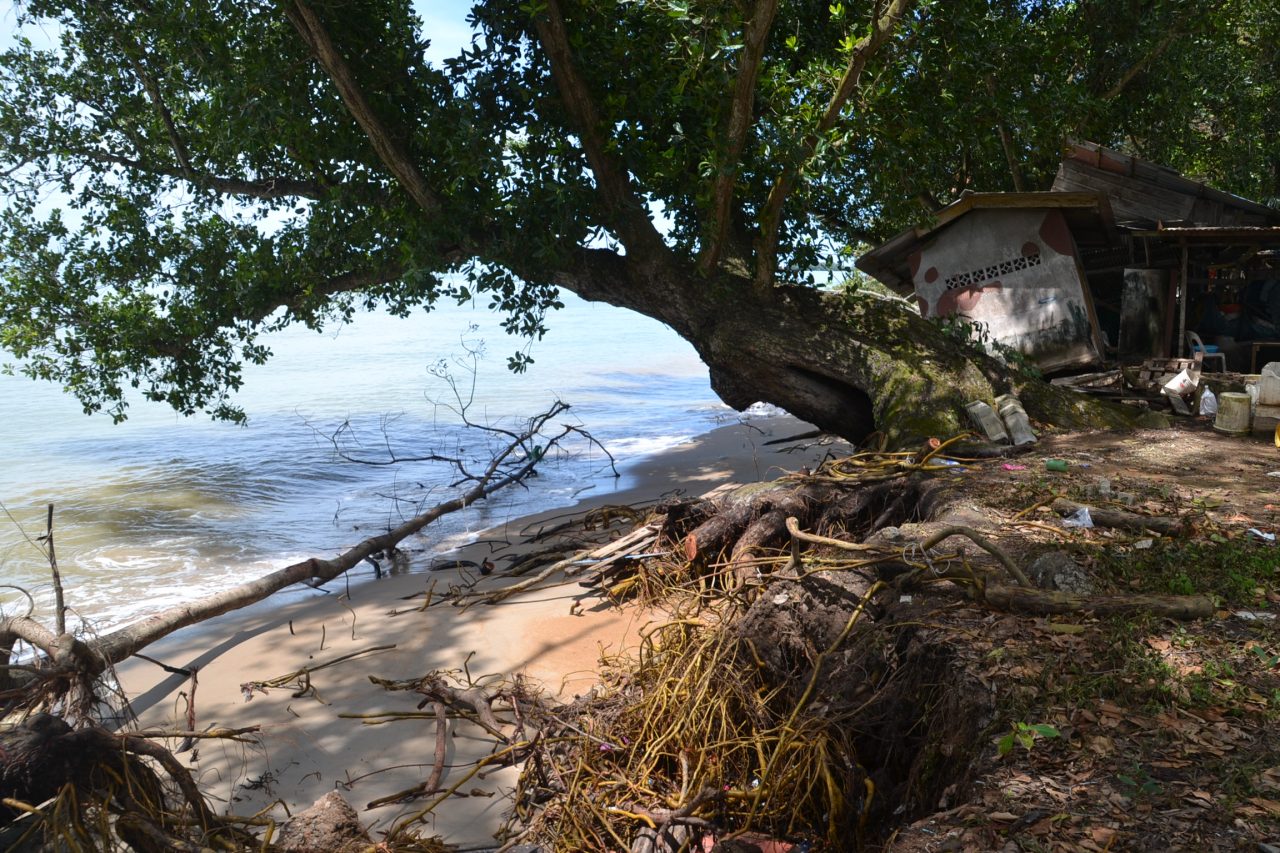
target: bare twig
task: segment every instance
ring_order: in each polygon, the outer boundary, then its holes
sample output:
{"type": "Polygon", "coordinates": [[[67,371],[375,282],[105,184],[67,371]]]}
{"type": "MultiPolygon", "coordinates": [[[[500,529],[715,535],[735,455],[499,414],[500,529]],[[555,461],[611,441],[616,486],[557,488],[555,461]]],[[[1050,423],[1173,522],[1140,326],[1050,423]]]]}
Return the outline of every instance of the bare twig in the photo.
{"type": "Polygon", "coordinates": [[[52,575],[55,599],[55,618],[56,632],[61,635],[66,633],[65,615],[66,611],[63,589],[55,553],[53,530],[53,522],[54,504],[50,503],[48,507],[46,533],[42,539],[46,545],[46,552],[52,575]]]}

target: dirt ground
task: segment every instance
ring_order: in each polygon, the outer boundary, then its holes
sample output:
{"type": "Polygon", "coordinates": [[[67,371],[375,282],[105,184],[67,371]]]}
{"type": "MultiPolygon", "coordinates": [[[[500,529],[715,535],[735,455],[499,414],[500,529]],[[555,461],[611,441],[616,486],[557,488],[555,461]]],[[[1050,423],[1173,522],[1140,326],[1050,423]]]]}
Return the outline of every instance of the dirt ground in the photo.
{"type": "Polygon", "coordinates": [[[1043,616],[1004,613],[969,602],[944,584],[916,599],[910,618],[926,625],[932,642],[950,645],[975,692],[988,691],[993,716],[972,758],[952,769],[956,784],[936,803],[925,805],[885,839],[886,851],[925,851],[1280,850],[1280,550],[1267,536],[1280,533],[1280,451],[1270,439],[1220,436],[1205,420],[1182,419],[1172,430],[1049,436],[1021,457],[975,463],[952,475],[956,490],[989,522],[998,542],[1023,565],[1047,551],[1063,553],[1082,569],[1080,580],[1095,594],[1208,595],[1214,602],[1213,617],[1190,622],[1140,615],[1100,618],[1080,613],[1043,616]],[[1111,528],[1065,528],[1058,513],[1037,505],[1056,495],[1096,506],[1183,520],[1180,529],[1166,536],[1111,528]],[[1046,470],[1046,459],[1064,460],[1066,471],[1046,470]]]}
{"type": "MultiPolygon", "coordinates": [[[[881,478],[883,459],[832,462],[860,482],[849,491],[813,491],[836,478],[826,465],[784,478],[796,490],[788,497],[753,486],[727,496],[711,522],[673,537],[678,555],[635,574],[672,583],[692,552],[715,539],[708,526],[748,505],[761,512],[742,540],[773,514],[799,512],[796,494],[848,513],[806,515],[818,538],[792,569],[775,545],[752,547],[761,567],[747,611],[729,624],[752,653],[695,690],[668,668],[687,648],[666,647],[645,666],[616,676],[625,689],[603,693],[599,707],[573,708],[575,719],[590,719],[597,737],[636,746],[602,759],[595,741],[546,762],[561,769],[538,782],[556,797],[553,780],[592,768],[604,778],[589,796],[612,797],[623,779],[647,779],[633,806],[600,799],[600,812],[643,817],[658,789],[684,784],[650,769],[644,729],[615,729],[629,700],[641,707],[655,696],[733,696],[740,680],[762,695],[799,697],[780,731],[764,726],[732,740],[701,732],[703,705],[677,702],[652,719],[669,741],[723,769],[726,802],[738,795],[734,780],[750,774],[729,759],[740,740],[787,743],[796,756],[820,742],[838,743],[841,827],[812,798],[813,772],[797,774],[770,795],[789,802],[791,821],[750,823],[767,837],[741,848],[728,841],[714,850],[1055,851],[1280,851],[1280,549],[1270,537],[1280,529],[1280,450],[1270,441],[1219,435],[1206,420],[1180,419],[1171,430],[1047,435],[1027,453],[995,459],[962,458],[881,478]],[[1012,576],[978,540],[952,533],[924,552],[922,544],[961,524],[1039,582],[1029,597],[1063,594],[1066,606],[1053,610],[998,603],[994,589],[1012,576]],[[1088,505],[1097,524],[1070,527],[1055,498],[1088,505]],[[1156,615],[1191,602],[1197,619],[1156,615]],[[789,741],[792,725],[827,736],[789,741]],[[1103,601],[1130,607],[1118,615],[1099,615],[1103,601]],[[872,601],[866,619],[850,616],[872,601]]],[[[691,849],[709,849],[742,819],[724,810],[691,849]]],[[[681,632],[702,624],[712,606],[671,622],[681,632]]],[[[549,849],[572,849],[551,829],[539,836],[549,849]]],[[[701,659],[730,645],[695,646],[701,659]]],[[[672,841],[632,849],[689,849],[672,841]]],[[[557,821],[568,806],[541,811],[557,821]]],[[[734,596],[711,597],[729,610],[734,596]]],[[[624,821],[615,838],[635,829],[624,821]]]]}

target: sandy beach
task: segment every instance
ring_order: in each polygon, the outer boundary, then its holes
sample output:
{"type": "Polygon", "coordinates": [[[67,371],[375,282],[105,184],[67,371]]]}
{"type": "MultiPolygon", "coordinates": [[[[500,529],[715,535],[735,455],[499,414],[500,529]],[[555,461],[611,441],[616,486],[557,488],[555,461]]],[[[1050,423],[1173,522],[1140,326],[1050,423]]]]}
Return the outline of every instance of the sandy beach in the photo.
{"type": "MultiPolygon", "coordinates": [[[[195,689],[195,728],[262,726],[255,744],[206,739],[182,754],[218,810],[245,816],[266,809],[279,821],[336,789],[357,809],[372,836],[423,808],[424,799],[367,809],[367,804],[419,784],[431,774],[436,728],[433,719],[377,720],[377,713],[415,712],[419,694],[386,691],[368,679],[416,679],[434,671],[464,673],[482,685],[518,677],[566,700],[593,687],[600,658],[632,649],[651,615],[636,607],[614,607],[572,578],[526,592],[494,605],[422,607],[425,592],[478,581],[482,590],[514,582],[501,576],[505,562],[498,558],[498,572],[483,580],[469,569],[414,571],[373,580],[337,579],[323,591],[292,592],[175,634],[147,648],[144,654],[171,667],[199,669],[195,689]],[[263,690],[242,687],[337,661],[287,685],[263,690]]],[[[696,496],[726,483],[763,481],[821,460],[830,446],[764,445],[806,431],[808,426],[788,417],[723,427],[647,461],[631,472],[635,487],[513,522],[491,531],[452,557],[473,563],[519,549],[520,531],[601,505],[638,504],[679,492],[696,496]]],[[[451,843],[479,850],[492,843],[518,772],[512,767],[466,781],[460,793],[434,811],[424,828],[451,843]]],[[[117,667],[121,684],[144,727],[186,730],[191,680],[136,657],[117,667]]],[[[451,721],[443,786],[452,785],[494,747],[493,739],[472,723],[451,721]]]]}

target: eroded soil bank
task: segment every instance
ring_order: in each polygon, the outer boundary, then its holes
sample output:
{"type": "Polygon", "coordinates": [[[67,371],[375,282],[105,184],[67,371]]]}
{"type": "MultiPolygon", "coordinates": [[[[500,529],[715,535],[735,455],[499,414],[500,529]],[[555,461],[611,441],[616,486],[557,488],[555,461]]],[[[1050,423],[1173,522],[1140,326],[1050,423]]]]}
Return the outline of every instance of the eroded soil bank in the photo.
{"type": "Polygon", "coordinates": [[[1202,421],[1171,430],[1055,436],[1017,457],[979,461],[936,457],[897,476],[880,476],[893,466],[872,458],[667,509],[665,536],[676,558],[613,569],[600,585],[621,595],[693,592],[637,664],[617,670],[596,698],[571,709],[602,742],[556,751],[526,790],[525,813],[538,828],[525,839],[556,850],[587,842],[635,850],[742,849],[1013,850],[1268,850],[1280,842],[1280,740],[1271,735],[1280,716],[1280,550],[1269,540],[1280,518],[1280,451],[1269,444],[1217,435],[1202,421]],[[808,536],[795,554],[778,532],[789,515],[808,536]],[[615,838],[593,835],[586,801],[608,816],[615,838]],[[721,677],[683,678],[705,656],[715,656],[721,677]],[[628,716],[640,705],[666,724],[649,728],[628,716]],[[691,635],[687,626],[713,624],[717,640],[691,635]],[[736,755],[733,748],[750,736],[755,754],[736,755]],[[573,770],[582,786],[557,783],[573,770]],[[755,717],[752,727],[723,722],[755,717]]]}

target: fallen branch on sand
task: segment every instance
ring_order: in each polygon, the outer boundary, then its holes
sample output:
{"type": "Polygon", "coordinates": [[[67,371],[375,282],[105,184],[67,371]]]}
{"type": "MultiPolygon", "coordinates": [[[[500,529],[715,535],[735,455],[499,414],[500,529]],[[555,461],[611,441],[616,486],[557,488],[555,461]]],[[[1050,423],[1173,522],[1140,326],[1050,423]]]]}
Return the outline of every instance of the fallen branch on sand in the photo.
{"type": "Polygon", "coordinates": [[[11,649],[15,640],[22,640],[43,653],[54,672],[74,672],[93,677],[159,639],[182,628],[257,602],[280,590],[298,583],[319,585],[336,578],[378,552],[392,550],[400,542],[444,516],[463,509],[529,477],[550,448],[578,429],[567,425],[551,436],[542,435],[549,422],[569,407],[559,402],[530,421],[524,432],[514,435],[510,444],[492,459],[482,474],[474,475],[472,487],[456,498],[441,503],[382,534],[363,541],[334,558],[322,559],[314,557],[198,601],[173,607],[91,642],[67,633],[57,634],[27,616],[0,618],[0,690],[18,686],[10,672],[11,649]],[[541,453],[529,454],[514,464],[510,463],[518,450],[529,445],[535,436],[543,436],[546,443],[541,453]]]}

